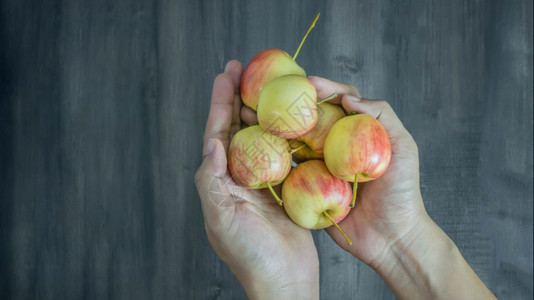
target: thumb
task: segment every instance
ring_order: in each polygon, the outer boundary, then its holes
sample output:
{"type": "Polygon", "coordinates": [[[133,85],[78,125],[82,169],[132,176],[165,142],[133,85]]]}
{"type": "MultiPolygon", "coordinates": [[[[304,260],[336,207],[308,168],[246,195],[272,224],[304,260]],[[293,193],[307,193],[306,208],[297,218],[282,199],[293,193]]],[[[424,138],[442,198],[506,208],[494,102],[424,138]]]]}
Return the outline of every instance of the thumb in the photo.
{"type": "Polygon", "coordinates": [[[413,159],[418,160],[417,147],[413,138],[409,132],[406,129],[390,105],[385,100],[376,100],[366,99],[349,95],[345,95],[342,100],[342,105],[348,113],[355,112],[369,114],[379,121],[387,132],[391,142],[392,150],[394,154],[409,153],[413,159]]]}
{"type": "Polygon", "coordinates": [[[338,97],[329,101],[331,103],[340,104],[341,100],[344,95],[350,95],[359,97],[361,96],[358,90],[353,86],[349,84],[341,83],[329,80],[330,79],[323,78],[316,76],[309,76],[308,78],[313,85],[316,89],[317,93],[317,97],[321,98],[325,98],[335,93],[339,96],[338,97]]]}
{"type": "Polygon", "coordinates": [[[216,138],[209,138],[205,144],[202,163],[195,175],[195,182],[200,199],[202,208],[206,221],[217,219],[219,215],[219,208],[228,207],[228,201],[233,202],[227,186],[230,177],[226,174],[227,166],[227,160],[225,150],[221,141],[216,138]]]}
{"type": "Polygon", "coordinates": [[[203,150],[203,158],[201,166],[197,172],[202,171],[207,175],[213,177],[220,177],[224,176],[226,172],[227,164],[226,154],[222,142],[217,138],[209,138],[207,141],[203,150]]]}
{"type": "Polygon", "coordinates": [[[403,137],[409,134],[392,108],[385,100],[373,100],[349,95],[345,95],[342,100],[342,105],[347,112],[349,113],[353,112],[369,114],[379,121],[385,128],[391,138],[403,137]]]}

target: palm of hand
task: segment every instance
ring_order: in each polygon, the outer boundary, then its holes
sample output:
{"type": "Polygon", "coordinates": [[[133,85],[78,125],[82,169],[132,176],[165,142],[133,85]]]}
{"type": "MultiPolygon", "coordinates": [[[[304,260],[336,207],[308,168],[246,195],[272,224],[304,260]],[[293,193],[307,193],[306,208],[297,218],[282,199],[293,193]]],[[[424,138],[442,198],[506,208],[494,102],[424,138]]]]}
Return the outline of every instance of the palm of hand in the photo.
{"type": "Polygon", "coordinates": [[[229,206],[219,224],[211,224],[208,236],[217,253],[228,263],[233,270],[241,270],[234,273],[244,273],[252,270],[255,274],[247,274],[255,277],[259,276],[277,280],[280,285],[287,285],[297,278],[289,272],[292,270],[306,274],[312,274],[318,272],[318,262],[317,253],[310,231],[298,226],[289,219],[283,208],[279,206],[268,190],[245,190],[237,186],[227,173],[224,179],[228,186],[222,189],[222,193],[226,193],[225,199],[232,199],[232,203],[223,206],[229,206]],[[228,258],[241,257],[236,261],[228,258]]]}
{"type": "Polygon", "coordinates": [[[367,264],[372,264],[388,246],[410,230],[418,220],[416,216],[424,209],[419,191],[418,158],[417,149],[412,139],[408,137],[403,137],[399,141],[392,136],[392,145],[393,151],[391,163],[386,172],[379,179],[359,184],[357,201],[356,205],[340,225],[354,241],[353,246],[348,246],[343,238],[335,229],[329,228],[327,231],[340,246],[367,264]]]}

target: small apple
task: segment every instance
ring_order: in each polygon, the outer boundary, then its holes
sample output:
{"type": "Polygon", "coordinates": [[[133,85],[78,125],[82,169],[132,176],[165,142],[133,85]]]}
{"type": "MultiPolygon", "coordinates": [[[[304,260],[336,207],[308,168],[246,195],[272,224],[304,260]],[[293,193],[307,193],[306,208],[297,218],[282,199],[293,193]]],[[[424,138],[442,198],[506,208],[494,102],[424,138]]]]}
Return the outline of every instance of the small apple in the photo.
{"type": "Polygon", "coordinates": [[[286,51],[276,48],[263,50],[259,53],[249,62],[244,71],[242,76],[240,85],[241,97],[244,104],[254,110],[257,110],[258,97],[260,92],[265,84],[278,77],[291,74],[302,76],[306,76],[304,69],[299,66],[286,51]]]}
{"type": "Polygon", "coordinates": [[[320,229],[335,225],[345,236],[349,244],[352,243],[337,223],[344,219],[350,211],[351,194],[351,189],[349,183],[336,177],[331,174],[322,160],[309,160],[292,169],[282,185],[282,197],[284,200],[284,208],[289,217],[297,224],[305,228],[312,229],[320,229]]]}
{"type": "Polygon", "coordinates": [[[281,200],[271,187],[282,183],[290,171],[292,158],[289,146],[287,140],[270,134],[262,130],[257,124],[240,130],[234,135],[229,146],[228,155],[228,167],[233,179],[240,185],[247,188],[254,189],[269,188],[273,194],[278,203],[282,205],[281,200]]]}
{"type": "Polygon", "coordinates": [[[301,160],[318,159],[323,159],[323,146],[329,131],[334,124],[341,118],[345,117],[345,113],[341,107],[337,105],[326,102],[318,105],[318,122],[312,130],[306,134],[291,141],[290,145],[292,149],[300,149],[294,152],[294,155],[301,160]]]}
{"type": "Polygon", "coordinates": [[[266,84],[272,80],[281,76],[292,74],[305,77],[306,73],[295,61],[301,48],[309,33],[314,26],[320,14],[318,14],[308,29],[293,57],[292,57],[285,51],[273,48],[264,50],[257,54],[247,65],[242,75],[240,85],[240,92],[243,103],[254,110],[257,110],[258,98],[261,91],[266,84]]]}
{"type": "Polygon", "coordinates": [[[380,122],[373,117],[367,114],[357,114],[344,117],[335,123],[330,130],[325,141],[324,148],[324,159],[327,166],[331,173],[341,179],[348,181],[354,182],[352,206],[354,206],[357,186],[358,182],[370,181],[379,177],[386,171],[391,159],[391,147],[390,140],[386,131],[380,122]]]}
{"type": "Polygon", "coordinates": [[[260,94],[258,100],[257,116],[259,125],[267,132],[281,137],[290,139],[299,137],[304,135],[313,129],[318,121],[317,104],[317,96],[315,88],[309,80],[305,77],[294,75],[286,75],[276,78],[265,85],[260,94]]]}

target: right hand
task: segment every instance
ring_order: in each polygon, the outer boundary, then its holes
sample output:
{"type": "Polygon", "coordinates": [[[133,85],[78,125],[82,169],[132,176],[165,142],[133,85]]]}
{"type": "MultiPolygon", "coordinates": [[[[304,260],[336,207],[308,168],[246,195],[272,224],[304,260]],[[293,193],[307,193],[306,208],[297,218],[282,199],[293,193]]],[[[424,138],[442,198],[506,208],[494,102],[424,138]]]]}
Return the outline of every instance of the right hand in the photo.
{"type": "Polygon", "coordinates": [[[310,231],[301,227],[290,221],[283,208],[278,205],[268,190],[251,190],[238,187],[231,177],[227,167],[227,152],[232,137],[241,127],[241,99],[237,93],[243,69],[240,62],[233,60],[226,65],[224,74],[217,76],[213,85],[212,100],[204,137],[204,153],[202,163],[195,175],[195,181],[201,202],[207,236],[210,243],[217,254],[229,267],[243,286],[249,298],[278,299],[310,299],[319,297],[319,263],[316,249],[310,231]]]}
{"type": "Polygon", "coordinates": [[[354,243],[350,247],[343,236],[336,228],[331,227],[326,230],[338,245],[375,269],[391,246],[428,218],[422,200],[419,184],[419,162],[417,145],[412,137],[404,127],[389,104],[384,101],[363,99],[355,87],[318,77],[308,77],[316,88],[318,98],[324,98],[336,92],[339,96],[334,102],[340,103],[347,113],[355,112],[368,114],[376,118],[385,128],[390,138],[392,150],[392,156],[390,164],[385,173],[379,179],[359,184],[356,205],[344,220],[339,223],[354,243]]]}

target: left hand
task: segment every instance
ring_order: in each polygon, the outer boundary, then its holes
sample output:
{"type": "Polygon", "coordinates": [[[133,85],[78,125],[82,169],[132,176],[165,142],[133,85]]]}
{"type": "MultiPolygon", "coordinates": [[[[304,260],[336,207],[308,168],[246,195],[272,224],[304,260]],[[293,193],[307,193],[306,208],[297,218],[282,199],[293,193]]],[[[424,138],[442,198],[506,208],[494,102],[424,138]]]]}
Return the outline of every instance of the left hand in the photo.
{"type": "Polygon", "coordinates": [[[284,299],[319,298],[319,264],[317,252],[310,231],[293,223],[277,203],[268,190],[250,190],[239,187],[232,179],[227,168],[227,152],[229,143],[234,134],[241,129],[241,100],[238,94],[239,84],[243,69],[240,62],[233,60],[228,63],[223,74],[218,75],[214,82],[211,105],[204,136],[203,162],[195,175],[195,181],[201,202],[207,236],[214,250],[229,267],[243,286],[249,298],[284,299]]]}

